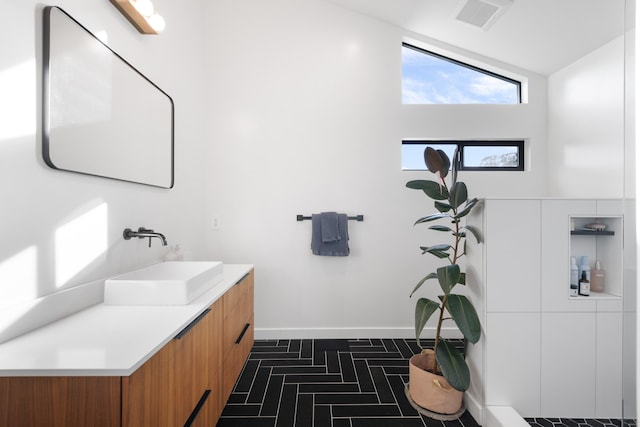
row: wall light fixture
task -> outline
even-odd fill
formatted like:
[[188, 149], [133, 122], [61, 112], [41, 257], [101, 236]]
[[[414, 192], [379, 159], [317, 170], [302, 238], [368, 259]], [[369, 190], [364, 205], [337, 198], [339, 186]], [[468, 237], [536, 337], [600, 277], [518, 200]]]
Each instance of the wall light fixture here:
[[165, 21], [159, 14], [154, 11], [154, 7], [151, 0], [109, 0], [130, 22], [141, 34], [157, 34], [161, 32], [165, 29]]

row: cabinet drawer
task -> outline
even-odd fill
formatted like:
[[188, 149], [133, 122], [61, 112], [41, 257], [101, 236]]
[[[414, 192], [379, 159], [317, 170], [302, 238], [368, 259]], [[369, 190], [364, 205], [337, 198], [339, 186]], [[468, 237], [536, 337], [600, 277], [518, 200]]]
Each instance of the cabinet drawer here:
[[230, 395], [253, 345], [254, 337], [253, 316], [244, 326], [242, 335], [233, 344], [233, 345], [226, 354], [223, 362], [224, 366], [223, 375], [223, 394], [225, 402], [229, 395]]
[[250, 306], [252, 311], [253, 303], [253, 278], [254, 274], [252, 270], [248, 273], [226, 292], [223, 298], [224, 304], [225, 318], [229, 312], [230, 313], [236, 310], [236, 307], [241, 306]]
[[174, 425], [177, 417], [175, 412], [172, 391], [175, 387], [175, 341], [170, 341], [150, 359], [131, 375], [127, 377], [122, 377], [122, 424], [129, 427], [142, 425], [169, 426]]
[[176, 425], [184, 425], [204, 393], [209, 387], [209, 380], [211, 367], [209, 353], [210, 343], [214, 332], [213, 328], [216, 312], [210, 309], [198, 322], [182, 336], [173, 340], [176, 352], [175, 361], [176, 378], [175, 383], [175, 389]]
[[210, 390], [199, 411], [190, 424], [189, 427], [212, 427], [216, 425], [221, 411], [220, 406], [220, 388]]
[[[123, 425], [132, 427], [145, 425], [162, 426], [182, 426], [189, 420], [206, 390], [210, 390], [220, 385], [219, 370], [216, 361], [222, 358], [215, 353], [220, 351], [220, 346], [216, 344], [216, 337], [220, 336], [219, 330], [222, 319], [222, 306], [215, 304], [196, 319], [133, 374], [122, 378]], [[209, 405], [216, 404], [215, 398]]]
[[[248, 275], [227, 291], [223, 297], [224, 314], [223, 337], [223, 345], [225, 357], [237, 343], [245, 331], [247, 324], [253, 325], [253, 269]], [[253, 340], [251, 337], [251, 344]]]

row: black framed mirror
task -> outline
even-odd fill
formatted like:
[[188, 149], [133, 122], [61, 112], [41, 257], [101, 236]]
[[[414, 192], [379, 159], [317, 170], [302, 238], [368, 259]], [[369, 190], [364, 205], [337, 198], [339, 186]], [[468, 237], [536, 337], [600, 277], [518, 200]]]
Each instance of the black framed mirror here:
[[172, 98], [63, 10], [54, 6], [46, 6], [43, 12], [43, 109], [42, 118], [43, 156], [47, 165], [56, 169], [172, 189], [174, 183], [174, 106]]

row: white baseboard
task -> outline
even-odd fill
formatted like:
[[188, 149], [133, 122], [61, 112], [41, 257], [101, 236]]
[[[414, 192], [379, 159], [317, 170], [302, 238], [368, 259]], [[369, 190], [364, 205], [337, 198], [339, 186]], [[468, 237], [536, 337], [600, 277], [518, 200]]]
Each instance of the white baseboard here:
[[466, 408], [479, 425], [484, 425], [483, 422], [483, 407], [482, 403], [477, 401], [474, 396], [472, 396], [468, 390], [464, 397], [465, 403]]
[[[255, 334], [255, 339], [261, 340], [278, 339], [356, 339], [379, 338], [391, 339], [394, 338], [403, 338], [408, 339], [415, 338], [415, 333], [413, 328], [389, 328], [370, 328], [256, 328], [254, 332]], [[446, 338], [461, 338], [462, 336], [456, 328], [444, 329], [440, 333]], [[427, 338], [435, 335], [435, 329], [425, 328], [422, 337]]]
[[529, 427], [529, 424], [510, 406], [485, 406], [485, 419], [482, 425], [486, 427]]

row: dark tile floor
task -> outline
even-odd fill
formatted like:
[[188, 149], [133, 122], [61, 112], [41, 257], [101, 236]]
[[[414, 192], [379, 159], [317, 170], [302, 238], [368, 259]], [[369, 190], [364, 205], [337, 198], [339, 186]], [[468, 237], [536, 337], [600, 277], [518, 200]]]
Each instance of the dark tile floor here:
[[458, 420], [450, 422], [437, 421], [420, 415], [408, 402], [404, 393], [404, 385], [408, 380], [408, 359], [419, 350], [414, 340], [394, 339], [370, 339], [364, 340], [298, 340], [256, 341], [248, 360], [218, 423], [217, 427], [369, 427], [480, 427], [467, 412]]
[[[415, 340], [401, 339], [367, 339], [357, 340], [257, 340], [216, 427], [464, 427], [480, 427], [467, 412], [457, 421], [437, 421], [421, 415], [409, 405], [404, 392], [404, 385], [408, 380], [408, 359], [419, 350]], [[528, 418], [527, 422], [534, 427], [636, 427], [636, 421]]]

